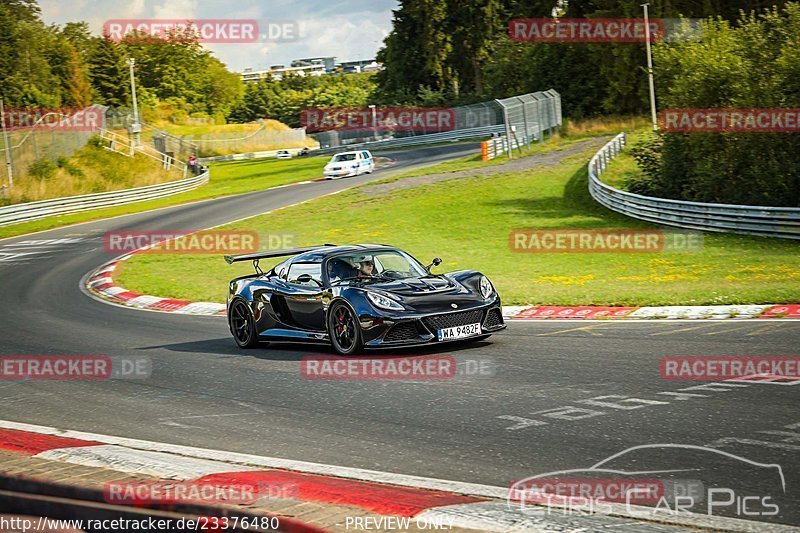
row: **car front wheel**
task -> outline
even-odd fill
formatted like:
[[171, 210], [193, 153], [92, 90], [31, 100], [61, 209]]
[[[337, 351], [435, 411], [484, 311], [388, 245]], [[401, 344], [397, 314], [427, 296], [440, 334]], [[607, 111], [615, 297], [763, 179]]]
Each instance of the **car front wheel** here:
[[352, 355], [360, 353], [363, 346], [360, 328], [357, 318], [353, 310], [346, 304], [342, 302], [336, 302], [332, 306], [328, 314], [328, 330], [332, 345], [335, 351], [341, 355]]

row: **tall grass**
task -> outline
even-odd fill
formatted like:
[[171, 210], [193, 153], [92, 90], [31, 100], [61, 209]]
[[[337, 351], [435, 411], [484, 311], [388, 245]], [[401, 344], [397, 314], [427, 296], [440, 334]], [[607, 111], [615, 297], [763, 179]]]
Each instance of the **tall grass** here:
[[648, 118], [640, 116], [607, 116], [578, 120], [565, 119], [561, 134], [566, 137], [585, 135], [614, 134], [624, 131], [630, 131], [639, 130], [647, 127], [652, 123]]
[[26, 173], [16, 177], [7, 197], [2, 200], [3, 205], [100, 192], [157, 184], [183, 177], [182, 171], [175, 169], [168, 171], [163, 170], [158, 162], [143, 155], [139, 154], [132, 158], [117, 154], [90, 143], [69, 158], [61, 157], [54, 161], [50, 159], [39, 159], [30, 165]]

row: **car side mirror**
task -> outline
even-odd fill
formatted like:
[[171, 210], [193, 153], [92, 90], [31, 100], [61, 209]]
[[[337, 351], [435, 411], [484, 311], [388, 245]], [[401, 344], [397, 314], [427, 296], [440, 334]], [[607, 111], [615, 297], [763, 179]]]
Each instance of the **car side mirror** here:
[[433, 259], [431, 264], [426, 267], [426, 271], [430, 271], [433, 267], [438, 266], [442, 263], [442, 259], [438, 257], [437, 257]]
[[307, 284], [311, 282], [315, 282], [318, 286], [322, 286], [321, 282], [315, 279], [309, 274], [301, 274], [296, 280], [297, 283], [302, 284]]

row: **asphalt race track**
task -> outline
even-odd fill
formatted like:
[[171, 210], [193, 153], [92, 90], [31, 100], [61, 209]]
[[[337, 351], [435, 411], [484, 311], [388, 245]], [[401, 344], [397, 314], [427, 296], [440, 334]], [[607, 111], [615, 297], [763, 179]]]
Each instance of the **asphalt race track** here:
[[[461, 360], [485, 361], [493, 374], [421, 381], [322, 381], [305, 379], [300, 372], [300, 358], [320, 351], [286, 345], [248, 351], [237, 350], [224, 318], [147, 312], [104, 304], [82, 294], [78, 283], [86, 273], [111, 258], [103, 251], [102, 234], [110, 230], [199, 229], [246, 217], [386, 176], [385, 170], [370, 176], [312, 183], [196, 203], [90, 223], [0, 241], [0, 287], [5, 311], [0, 322], [1, 354], [148, 356], [153, 362], [153, 376], [147, 380], [113, 381], [0, 381], [1, 419], [170, 443], [501, 486], [529, 476], [564, 469], [586, 468], [632, 446], [651, 444], [687, 444], [713, 447], [759, 463], [780, 464], [786, 477], [786, 497], [796, 505], [784, 505], [774, 521], [800, 525], [800, 410], [800, 384], [792, 383], [741, 382], [695, 388], [704, 383], [663, 380], [659, 364], [663, 356], [798, 356], [800, 323], [761, 320], [710, 322], [513, 322], [505, 332], [473, 345], [450, 345], [445, 352]], [[474, 147], [431, 147], [393, 153], [396, 169], [458, 157], [476, 149]], [[695, 478], [702, 478], [705, 469], [734, 488], [741, 479], [742, 463], [708, 455], [697, 458]], [[426, 349], [407, 352], [415, 355], [437, 353]], [[55, 244], [50, 239], [72, 239]]]

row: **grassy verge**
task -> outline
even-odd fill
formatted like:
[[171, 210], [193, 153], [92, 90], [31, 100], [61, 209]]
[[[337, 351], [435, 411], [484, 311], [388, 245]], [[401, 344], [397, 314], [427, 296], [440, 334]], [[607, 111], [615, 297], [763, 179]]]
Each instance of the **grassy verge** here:
[[[601, 181], [619, 189], [625, 190], [628, 183], [642, 175], [635, 160], [631, 155], [630, 150], [626, 149], [617, 156], [601, 176]], [[638, 144], [652, 135], [652, 130], [645, 128], [641, 128], [627, 134], [627, 142], [626, 146], [629, 148]]]
[[[379, 242], [398, 245], [424, 261], [440, 255], [445, 261], [438, 271], [472, 268], [481, 270], [493, 280], [506, 304], [685, 305], [790, 302], [800, 300], [800, 270], [795, 262], [800, 248], [796, 242], [728, 235], [706, 235], [703, 251], [662, 253], [531, 254], [514, 252], [509, 249], [509, 233], [515, 229], [643, 229], [655, 227], [632, 220], [598, 206], [588, 194], [586, 164], [595, 148], [552, 165], [482, 177], [480, 161], [459, 161], [458, 169], [473, 168], [472, 175], [437, 179], [415, 187], [378, 187], [372, 184], [232, 224], [226, 228], [296, 235], [295, 244]], [[223, 302], [228, 279], [251, 271], [250, 265], [227, 266], [220, 256], [162, 255], [139, 255], [122, 265], [118, 279], [124, 287], [137, 292], [195, 300]], [[452, 172], [454, 162], [438, 167]]]
[[[65, 215], [3, 227], [0, 227], [0, 238], [13, 236], [83, 222], [201, 200], [261, 190], [280, 185], [321, 177], [324, 165], [329, 157], [318, 157], [296, 158], [291, 160], [257, 159], [240, 162], [231, 162], [215, 163], [210, 166], [211, 176], [209, 184], [194, 190], [161, 199], [79, 213]], [[127, 163], [129, 160], [120, 155], [108, 154], [116, 158], [113, 163], [117, 166]]]

